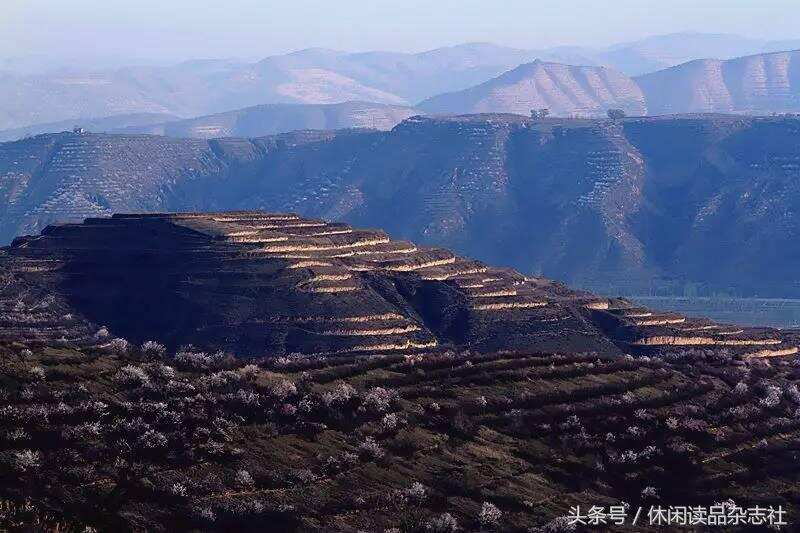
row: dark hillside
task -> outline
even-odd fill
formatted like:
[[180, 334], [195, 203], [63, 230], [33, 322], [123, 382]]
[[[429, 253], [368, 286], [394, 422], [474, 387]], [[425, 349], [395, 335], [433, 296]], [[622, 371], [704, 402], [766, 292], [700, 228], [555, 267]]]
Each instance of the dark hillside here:
[[122, 212], [254, 209], [300, 212], [304, 215], [383, 229], [394, 237], [451, 248], [463, 254], [531, 274], [541, 274], [604, 293], [792, 297], [800, 296], [800, 251], [797, 246], [800, 120], [792, 118], [754, 118], [716, 115], [621, 120], [532, 120], [514, 115], [475, 115], [437, 118], [413, 117], [388, 132], [353, 130], [290, 133], [256, 139], [182, 140], [150, 136], [51, 135], [0, 145], [0, 234], [7, 243], [16, 235], [37, 232], [49, 223]]

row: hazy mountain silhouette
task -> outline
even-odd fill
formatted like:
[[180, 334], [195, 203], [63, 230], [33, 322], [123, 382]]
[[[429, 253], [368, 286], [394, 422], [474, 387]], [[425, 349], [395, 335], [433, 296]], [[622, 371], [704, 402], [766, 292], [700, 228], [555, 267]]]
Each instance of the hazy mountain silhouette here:
[[470, 43], [413, 54], [392, 52], [349, 53], [323, 49], [311, 49], [269, 57], [254, 63], [231, 60], [194, 60], [171, 66], [121, 66], [115, 69], [46, 68], [44, 59], [6, 60], [0, 67], [0, 128], [5, 129], [90, 117], [151, 113], [169, 114], [186, 118], [207, 115], [270, 103], [299, 103], [322, 104], [356, 100], [399, 105], [411, 105], [439, 94], [457, 91], [481, 84], [521, 65], [536, 60], [574, 65], [607, 66], [630, 75], [639, 75], [695, 59], [713, 57], [723, 60], [742, 55], [800, 47], [796, 41], [764, 41], [728, 35], [682, 33], [655, 37], [602, 49], [567, 46], [536, 50], [524, 50], [483, 43]]

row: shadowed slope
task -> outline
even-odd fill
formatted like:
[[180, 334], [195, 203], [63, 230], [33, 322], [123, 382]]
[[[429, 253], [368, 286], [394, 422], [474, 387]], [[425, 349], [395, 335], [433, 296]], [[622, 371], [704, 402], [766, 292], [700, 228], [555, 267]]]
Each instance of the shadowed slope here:
[[8, 250], [3, 266], [35, 286], [46, 287], [67, 301], [76, 313], [97, 324], [104, 324], [138, 344], [152, 337], [172, 347], [189, 344], [228, 350], [247, 357], [293, 353], [327, 355], [387, 352], [416, 353], [451, 348], [485, 351], [594, 352], [606, 354], [647, 353], [699, 345], [751, 357], [793, 354], [798, 349], [773, 329], [725, 327], [668, 313], [657, 313], [636, 307], [624, 300], [609, 300], [572, 290], [544, 278], [528, 278], [512, 270], [495, 268], [457, 256], [446, 249], [419, 247], [411, 242], [391, 240], [386, 233], [285, 214], [239, 212], [214, 214], [124, 215], [47, 228], [40, 236], [18, 238]]

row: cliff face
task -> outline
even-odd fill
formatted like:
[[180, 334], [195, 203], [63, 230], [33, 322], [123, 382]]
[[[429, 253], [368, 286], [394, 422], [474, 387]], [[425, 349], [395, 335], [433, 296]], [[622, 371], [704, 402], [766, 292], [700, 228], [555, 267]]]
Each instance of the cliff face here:
[[696, 112], [727, 112], [763, 114], [800, 111], [800, 50], [748, 56], [724, 61], [709, 59], [697, 60], [636, 78], [636, 82], [644, 93], [649, 114], [689, 113]]
[[512, 114], [464, 117], [408, 119], [390, 132], [303, 132], [249, 140], [172, 140], [149, 136], [53, 135], [0, 145], [0, 228], [6, 243], [17, 234], [34, 233], [53, 221], [74, 221], [115, 212], [256, 209], [288, 211], [370, 227], [381, 227], [394, 237], [451, 248], [465, 255], [603, 291], [648, 291], [652, 287], [679, 294], [689, 285], [701, 291], [784, 296], [800, 294], [794, 273], [798, 267], [795, 249], [800, 120], [781, 118], [708, 117], [611, 121], [548, 120], [535, 122]]

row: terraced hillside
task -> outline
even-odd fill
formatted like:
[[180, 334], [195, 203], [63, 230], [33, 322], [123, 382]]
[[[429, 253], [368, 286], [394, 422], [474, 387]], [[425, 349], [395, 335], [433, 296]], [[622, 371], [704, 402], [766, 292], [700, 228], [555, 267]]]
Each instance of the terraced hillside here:
[[[529, 280], [514, 271], [492, 268], [441, 249], [419, 247], [407, 241], [393, 241], [382, 231], [354, 229], [344, 224], [305, 219], [289, 214], [243, 213], [212, 215], [121, 215], [46, 229], [41, 236], [18, 238], [8, 250], [5, 266], [37, 286], [48, 286], [71, 302], [94, 323], [104, 322], [129, 339], [142, 343], [159, 328], [166, 334], [156, 339], [172, 348], [192, 342], [249, 355], [300, 353], [326, 354], [410, 351], [468, 345], [478, 349], [512, 349], [524, 346], [551, 349], [619, 351], [612, 343], [598, 339], [598, 332], [579, 311], [590, 298], [541, 279]], [[557, 331], [570, 330], [569, 337], [560, 338]]]
[[[46, 228], [39, 236], [17, 238], [4, 252], [3, 266], [23, 280], [58, 294], [94, 324], [102, 322], [131, 340], [141, 344], [158, 329], [164, 333], [156, 339], [171, 348], [193, 343], [250, 356], [297, 353], [326, 355], [468, 347], [481, 351], [522, 350], [583, 352], [587, 350], [618, 355], [624, 352], [648, 353], [649, 347], [719, 346], [746, 358], [792, 355], [798, 350], [776, 330], [726, 327], [677, 315], [651, 312], [620, 300], [607, 300], [567, 288], [546, 278], [529, 278], [509, 269], [493, 268], [443, 249], [420, 247], [408, 241], [393, 241], [384, 231], [352, 229], [349, 225], [302, 218], [295, 214], [270, 214], [258, 212], [228, 212], [215, 214], [121, 215]], [[24, 328], [42, 329], [23, 321], [10, 331], [24, 337]]]
[[0, 145], [0, 237], [7, 243], [16, 235], [37, 232], [54, 221], [71, 221], [118, 212], [253, 209], [299, 212], [309, 216], [383, 229], [390, 235], [428, 245], [443, 246], [490, 263], [513, 267], [526, 274], [540, 274], [608, 294], [679, 294], [791, 297], [800, 295], [796, 249], [800, 120], [786, 117], [762, 118], [711, 116], [609, 120], [534, 120], [514, 115], [477, 115], [453, 117], [412, 117], [388, 132], [363, 131], [301, 132], [254, 139], [180, 140], [149, 136], [49, 135]]
[[715, 59], [696, 60], [667, 69], [637, 77], [636, 81], [646, 97], [649, 114], [689, 113], [704, 112], [764, 114], [792, 112], [800, 112], [800, 50], [747, 56], [723, 61]]
[[[177, 530], [372, 531], [447, 531], [454, 524], [464, 531], [569, 531], [565, 517], [573, 505], [632, 505], [629, 518], [619, 531], [659, 531], [630, 522], [637, 506], [708, 505], [730, 499], [738, 506], [783, 506], [791, 523], [800, 507], [797, 333], [767, 329], [738, 328], [637, 308], [625, 300], [598, 298], [553, 282], [467, 260], [448, 252], [390, 240], [382, 233], [285, 214], [239, 213], [123, 216], [49, 228], [41, 236], [19, 239], [0, 255], [0, 527], [23, 527], [35, 522], [58, 529]], [[173, 343], [189, 341], [195, 346], [172, 348]]]
[[632, 115], [645, 115], [647, 109], [640, 89], [632, 79], [613, 69], [602, 67], [575, 66], [537, 61], [525, 64], [470, 89], [435, 96], [420, 103], [418, 107], [430, 113], [466, 114], [471, 113], [512, 113], [527, 115], [533, 109], [547, 108], [551, 114], [558, 116], [603, 116], [609, 108], [621, 108]]

